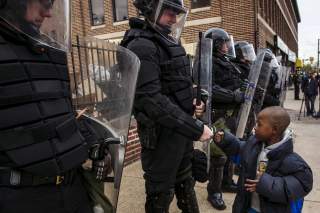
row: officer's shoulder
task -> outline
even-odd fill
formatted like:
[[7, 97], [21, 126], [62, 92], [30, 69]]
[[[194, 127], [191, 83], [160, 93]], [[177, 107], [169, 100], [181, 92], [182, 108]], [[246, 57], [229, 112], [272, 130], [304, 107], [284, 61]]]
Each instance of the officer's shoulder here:
[[139, 56], [140, 55], [152, 55], [157, 53], [158, 52], [158, 48], [156, 43], [150, 39], [149, 38], [141, 37], [136, 37], [138, 38], [135, 38], [128, 44], [127, 48], [134, 52]]

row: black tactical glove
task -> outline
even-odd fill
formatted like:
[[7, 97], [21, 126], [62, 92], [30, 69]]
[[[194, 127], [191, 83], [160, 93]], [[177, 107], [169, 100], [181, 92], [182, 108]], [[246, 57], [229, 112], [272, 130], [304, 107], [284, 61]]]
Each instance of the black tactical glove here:
[[207, 167], [207, 157], [205, 153], [197, 149], [196, 148], [193, 152], [192, 165], [192, 175], [195, 180], [202, 183], [206, 182], [208, 180]]
[[250, 82], [246, 79], [244, 80], [242, 80], [240, 84], [240, 91], [245, 92], [249, 86], [250, 84]]
[[234, 100], [236, 103], [240, 103], [240, 104], [244, 102], [245, 100], [245, 94], [242, 90], [241, 92], [241, 89], [238, 89], [234, 91]]
[[254, 97], [253, 99], [254, 103], [258, 103], [261, 102], [262, 98], [263, 98], [264, 92], [265, 90], [258, 86], [257, 85], [255, 92]]
[[105, 181], [110, 173], [112, 172], [111, 160], [111, 156], [107, 148], [104, 147], [99, 144], [94, 144], [96, 145], [93, 145], [90, 151], [90, 158], [92, 161], [92, 171], [95, 175], [97, 180], [101, 181]]

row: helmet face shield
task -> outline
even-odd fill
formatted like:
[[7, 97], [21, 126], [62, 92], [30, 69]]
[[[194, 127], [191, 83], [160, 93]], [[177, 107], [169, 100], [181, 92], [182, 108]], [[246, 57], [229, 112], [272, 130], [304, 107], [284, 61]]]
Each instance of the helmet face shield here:
[[225, 54], [228, 56], [232, 58], [236, 58], [236, 54], [235, 49], [234, 40], [232, 35], [230, 35], [229, 38], [228, 42], [227, 40], [226, 42], [228, 50], [229, 51]]
[[254, 48], [252, 44], [248, 44], [246, 45], [240, 47], [240, 48], [242, 52], [243, 58], [244, 59], [247, 61], [251, 62], [251, 63], [255, 60], [256, 56]]
[[16, 30], [26, 35], [36, 41], [47, 46], [65, 51], [70, 50], [70, 36], [71, 32], [70, 27], [70, 4], [69, 0], [11, 0], [6, 3], [4, 7], [0, 9], [0, 17]]
[[[183, 1], [176, 1], [160, 0], [155, 11], [154, 21], [153, 26], [160, 33], [171, 41], [178, 43], [186, 21], [188, 13], [188, 11], [183, 5]], [[180, 4], [178, 3], [176, 2], [180, 2]]]

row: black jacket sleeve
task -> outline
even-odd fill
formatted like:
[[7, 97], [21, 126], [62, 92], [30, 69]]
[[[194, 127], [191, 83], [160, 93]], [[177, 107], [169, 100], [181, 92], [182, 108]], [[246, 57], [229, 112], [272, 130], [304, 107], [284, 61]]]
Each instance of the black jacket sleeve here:
[[294, 153], [285, 159], [281, 167], [281, 172], [285, 175], [281, 177], [275, 177], [269, 174], [265, 173], [261, 176], [260, 180], [257, 186], [257, 190], [256, 190], [259, 195], [264, 197], [271, 201], [271, 202], [288, 204], [290, 202], [302, 198], [308, 194], [312, 189], [313, 181], [313, 177], [312, 172], [310, 168], [307, 164], [301, 157]]
[[195, 119], [190, 115], [184, 112], [180, 107], [175, 104], [166, 96], [161, 93], [161, 84], [160, 77], [161, 73], [158, 47], [150, 40], [143, 38], [138, 38], [129, 43], [128, 48], [137, 55], [141, 62], [141, 65], [136, 90], [135, 102], [134, 107], [135, 111], [143, 112], [147, 117], [156, 123], [170, 129], [173, 129], [177, 132], [193, 140], [197, 140], [202, 136], [204, 125], [200, 120]]
[[246, 142], [242, 141], [232, 134], [228, 132], [224, 131], [224, 137], [222, 142], [220, 143], [216, 143], [217, 147], [218, 146], [229, 156], [240, 154], [242, 149], [244, 148]]

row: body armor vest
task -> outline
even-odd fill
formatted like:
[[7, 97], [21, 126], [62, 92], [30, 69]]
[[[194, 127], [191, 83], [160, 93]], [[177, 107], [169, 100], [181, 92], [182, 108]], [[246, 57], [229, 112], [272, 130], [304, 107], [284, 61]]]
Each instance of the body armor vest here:
[[171, 42], [158, 33], [147, 30], [135, 28], [129, 31], [125, 36], [124, 42], [121, 44], [126, 47], [131, 41], [137, 38], [145, 38], [150, 40], [158, 46], [160, 51], [161, 84], [162, 88], [162, 94], [163, 94], [170, 98], [171, 101], [177, 105], [187, 113], [189, 114], [193, 114], [193, 109], [192, 105], [193, 99], [192, 88], [191, 67], [189, 58], [186, 55], [185, 49], [179, 44], [176, 44]]
[[72, 107], [66, 56], [65, 52], [51, 48], [43, 47], [40, 52], [34, 52], [31, 47], [21, 42], [11, 42], [11, 39], [6, 39], [0, 35], [0, 151], [0, 164], [7, 167], [24, 171], [37, 175], [52, 176], [60, 174], [79, 166], [86, 159], [88, 154], [86, 144], [78, 129], [73, 108]]
[[241, 71], [231, 62], [226, 59], [223, 59], [219, 57], [214, 55], [213, 59], [214, 81], [221, 87], [229, 90], [234, 91], [240, 88], [241, 80]]

